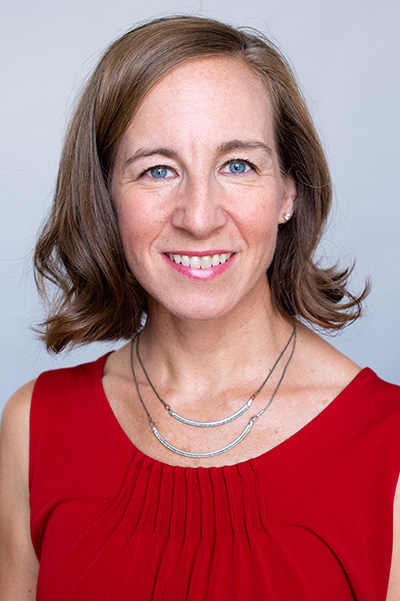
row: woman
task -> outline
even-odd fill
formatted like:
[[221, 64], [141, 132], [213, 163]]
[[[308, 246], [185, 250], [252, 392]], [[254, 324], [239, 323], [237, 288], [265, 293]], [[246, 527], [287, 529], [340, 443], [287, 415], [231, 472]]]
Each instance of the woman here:
[[398, 521], [399, 500], [393, 501], [399, 472], [399, 390], [342, 355], [303, 324], [336, 329], [359, 317], [364, 293], [358, 299], [346, 290], [346, 272], [318, 267], [312, 260], [329, 210], [331, 189], [327, 166], [314, 129], [287, 63], [267, 40], [208, 19], [178, 17], [154, 21], [128, 33], [110, 47], [86, 87], [67, 134], [52, 213], [37, 244], [35, 263], [40, 290], [46, 278], [59, 289], [45, 324], [44, 338], [49, 350], [59, 352], [69, 344], [125, 339], [126, 345], [94, 363], [48, 372], [16, 393], [4, 411], [1, 466], [2, 600], [35, 598], [42, 601], [97, 599], [184, 600], [264, 599], [392, 601], [400, 596]]

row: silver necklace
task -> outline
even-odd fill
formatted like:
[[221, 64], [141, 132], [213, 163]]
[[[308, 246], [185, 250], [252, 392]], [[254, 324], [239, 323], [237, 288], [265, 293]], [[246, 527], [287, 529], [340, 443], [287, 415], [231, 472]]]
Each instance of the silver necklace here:
[[288, 341], [261, 385], [251, 396], [244, 406], [232, 415], [216, 421], [200, 422], [188, 419], [174, 412], [171, 408], [160, 396], [156, 390], [149, 377], [141, 359], [139, 351], [139, 347], [140, 333], [136, 339], [136, 353], [138, 361], [149, 384], [157, 398], [171, 417], [188, 425], [199, 427], [212, 427], [224, 425], [236, 419], [249, 409], [255, 399], [268, 381], [289, 345], [292, 338], [292, 336]]
[[291, 351], [280, 378], [266, 406], [257, 413], [251, 417], [243, 432], [237, 438], [227, 445], [219, 449], [213, 451], [201, 453], [187, 452], [172, 445], [165, 439], [160, 434], [141, 396], [135, 373], [133, 359], [133, 340], [131, 346], [130, 360], [132, 373], [139, 399], [145, 411], [154, 434], [161, 444], [173, 452], [187, 457], [198, 458], [212, 457], [228, 451], [237, 445], [247, 436], [255, 422], [269, 407], [275, 397], [282, 382], [294, 353], [297, 336], [297, 330], [295, 324], [292, 333], [284, 348], [280, 354], [273, 367], [260, 387], [250, 398], [242, 408], [232, 415], [224, 419], [213, 422], [198, 422], [186, 419], [172, 411], [169, 405], [161, 399], [150, 380], [146, 371], [141, 361], [138, 350], [138, 336], [136, 340], [136, 353], [140, 364], [147, 380], [153, 391], [161, 403], [171, 416], [186, 424], [199, 427], [211, 427], [226, 424], [243, 414], [251, 405], [253, 400], [258, 394], [266, 383], [293, 339], [293, 343]]

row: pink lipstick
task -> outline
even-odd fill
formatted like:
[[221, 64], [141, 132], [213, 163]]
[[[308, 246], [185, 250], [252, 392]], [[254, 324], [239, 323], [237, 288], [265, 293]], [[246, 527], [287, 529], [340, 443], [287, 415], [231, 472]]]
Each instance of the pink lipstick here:
[[233, 263], [236, 254], [231, 252], [210, 251], [191, 253], [193, 252], [184, 252], [165, 253], [162, 255], [170, 266], [187, 277], [198, 280], [210, 280], [224, 273]]

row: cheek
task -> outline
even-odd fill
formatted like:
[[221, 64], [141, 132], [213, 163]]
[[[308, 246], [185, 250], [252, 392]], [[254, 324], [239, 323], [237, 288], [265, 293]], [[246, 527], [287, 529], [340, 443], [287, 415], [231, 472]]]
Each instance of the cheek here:
[[271, 221], [263, 224], [259, 222], [259, 227], [255, 232], [257, 248], [259, 249], [261, 256], [261, 261], [266, 263], [268, 267], [271, 262], [275, 252], [278, 229], [277, 225]]
[[146, 230], [146, 221], [142, 220], [143, 215], [141, 216], [131, 209], [127, 211], [127, 207], [119, 207], [117, 210], [118, 224], [126, 260], [132, 271], [136, 271], [137, 266], [136, 265], [138, 257], [142, 256], [144, 251], [144, 244], [148, 234]]
[[159, 219], [155, 218], [155, 212], [141, 203], [134, 202], [134, 200], [130, 200], [121, 204], [117, 209], [118, 222], [122, 240], [126, 255], [136, 254], [137, 252], [141, 253], [145, 248], [149, 246], [156, 236], [160, 229]]
[[259, 205], [259, 210], [248, 215], [249, 219], [242, 225], [242, 234], [246, 241], [251, 254], [253, 265], [258, 267], [257, 271], [266, 272], [271, 264], [275, 252], [278, 229], [276, 210], [269, 207]]
[[248, 200], [238, 216], [238, 218], [241, 224], [240, 228], [246, 238], [261, 243], [268, 244], [269, 241], [274, 240], [277, 234], [278, 226], [278, 207], [276, 202], [266, 202], [262, 199], [248, 199]]

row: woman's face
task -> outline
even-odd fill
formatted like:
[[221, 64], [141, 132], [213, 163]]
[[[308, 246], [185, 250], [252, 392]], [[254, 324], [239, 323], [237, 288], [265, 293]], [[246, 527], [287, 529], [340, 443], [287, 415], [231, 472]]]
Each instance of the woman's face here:
[[274, 254], [278, 224], [283, 222], [283, 213], [292, 212], [296, 192], [294, 182], [280, 173], [273, 131], [272, 113], [267, 93], [255, 74], [243, 62], [231, 58], [219, 57], [190, 61], [176, 68], [162, 79], [149, 93], [132, 120], [119, 145], [112, 181], [112, 192], [127, 261], [134, 275], [150, 296], [150, 309], [159, 308], [186, 319], [203, 320], [221, 317], [240, 305], [248, 308], [249, 303], [268, 298], [268, 284], [266, 273]]

